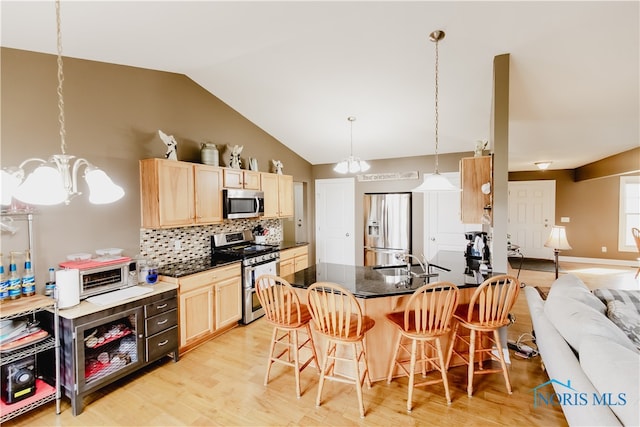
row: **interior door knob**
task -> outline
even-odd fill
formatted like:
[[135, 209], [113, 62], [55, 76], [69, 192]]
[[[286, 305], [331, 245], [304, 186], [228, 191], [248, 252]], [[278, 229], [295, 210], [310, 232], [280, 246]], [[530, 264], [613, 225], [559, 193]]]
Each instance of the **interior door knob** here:
[[346, 233], [345, 236], [348, 237], [351, 235], [348, 233]]

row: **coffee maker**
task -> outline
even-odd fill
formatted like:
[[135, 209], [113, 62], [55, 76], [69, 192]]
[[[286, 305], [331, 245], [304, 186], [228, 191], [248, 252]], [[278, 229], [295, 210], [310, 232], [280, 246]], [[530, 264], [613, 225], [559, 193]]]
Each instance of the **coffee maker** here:
[[471, 232], [466, 232], [465, 237], [468, 241], [465, 252], [466, 263], [465, 274], [473, 274], [473, 272], [478, 272], [483, 273], [491, 271], [491, 257], [487, 232], [477, 231], [473, 231]]

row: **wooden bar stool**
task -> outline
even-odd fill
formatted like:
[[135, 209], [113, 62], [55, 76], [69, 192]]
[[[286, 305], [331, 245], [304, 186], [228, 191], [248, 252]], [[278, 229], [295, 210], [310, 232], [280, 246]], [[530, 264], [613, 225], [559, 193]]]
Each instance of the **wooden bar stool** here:
[[[388, 384], [392, 380], [395, 367], [398, 366], [409, 379], [407, 405], [407, 411], [411, 413], [413, 391], [415, 387], [443, 382], [447, 401], [450, 405], [451, 401], [447, 377], [447, 366], [442, 352], [441, 338], [451, 333], [451, 320], [458, 303], [458, 289], [454, 284], [447, 282], [439, 282], [425, 285], [416, 290], [411, 296], [404, 311], [387, 313], [386, 318], [397, 328], [399, 332], [387, 379]], [[441, 379], [433, 379], [415, 383], [415, 373], [417, 364], [421, 364], [422, 376], [426, 377], [427, 365], [441, 372]], [[420, 348], [420, 358], [417, 360], [418, 344]]]
[[[268, 362], [264, 385], [268, 384], [271, 367], [274, 362], [280, 363], [294, 368], [296, 387], [296, 395], [299, 399], [301, 395], [300, 378], [300, 373], [313, 361], [319, 373], [319, 364], [309, 324], [311, 317], [307, 306], [300, 304], [298, 296], [292, 286], [285, 280], [279, 277], [271, 275], [261, 275], [256, 281], [256, 293], [261, 304], [265, 311], [265, 317], [268, 322], [273, 325], [273, 329]], [[300, 350], [307, 347], [311, 354], [307, 360], [302, 362], [300, 358]], [[299, 333], [303, 332], [307, 335], [300, 344]], [[278, 352], [275, 347], [279, 347]]]
[[[327, 339], [327, 347], [324, 355], [320, 377], [316, 404], [319, 408], [325, 379], [351, 384], [355, 384], [359, 403], [360, 416], [365, 417], [362, 389], [362, 385], [365, 381], [370, 389], [371, 384], [364, 343], [365, 334], [374, 326], [375, 321], [364, 315], [355, 297], [347, 290], [334, 283], [324, 282], [318, 282], [310, 286], [307, 293], [308, 303], [314, 326], [318, 332]], [[334, 371], [336, 361], [349, 361], [353, 363], [354, 375]], [[337, 351], [338, 346], [350, 348], [352, 356], [348, 357]], [[361, 362], [364, 367], [360, 368]]]
[[[454, 314], [454, 337], [451, 342], [446, 365], [448, 368], [452, 354], [456, 354], [462, 358], [468, 366], [468, 396], [471, 397], [473, 392], [473, 374], [485, 374], [502, 372], [504, 377], [508, 393], [512, 393], [508, 372], [503, 352], [503, 346], [499, 334], [499, 329], [510, 324], [509, 313], [517, 299], [520, 289], [520, 283], [516, 277], [505, 275], [500, 275], [485, 280], [476, 290], [472, 296], [469, 304], [459, 305]], [[483, 369], [483, 357], [484, 353], [489, 355], [490, 359], [500, 361], [501, 369]], [[454, 350], [456, 341], [463, 341], [468, 347], [468, 358]], [[493, 334], [487, 338], [491, 345], [483, 349], [482, 336], [484, 332]], [[469, 336], [460, 335], [459, 325], [471, 331]], [[476, 355], [479, 355], [478, 370], [474, 367]], [[495, 352], [492, 345], [496, 346]]]

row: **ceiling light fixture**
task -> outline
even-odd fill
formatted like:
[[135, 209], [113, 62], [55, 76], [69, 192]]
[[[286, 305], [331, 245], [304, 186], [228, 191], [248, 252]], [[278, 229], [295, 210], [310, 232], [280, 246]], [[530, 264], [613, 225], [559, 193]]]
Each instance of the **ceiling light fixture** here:
[[[58, 84], [57, 88], [61, 146], [62, 154], [54, 154], [46, 161], [39, 158], [30, 158], [22, 162], [18, 168], [2, 168], [2, 204], [10, 204], [12, 196], [26, 204], [41, 205], [54, 205], [62, 203], [68, 204], [74, 196], [79, 195], [77, 178], [80, 168], [84, 166], [84, 176], [89, 189], [89, 201], [94, 204], [103, 204], [115, 202], [124, 196], [124, 190], [113, 182], [104, 172], [90, 163], [85, 159], [66, 154], [65, 127], [63, 87], [64, 76], [63, 71], [60, 8], [60, 0], [56, 0], [57, 50], [57, 70]], [[24, 179], [25, 175], [24, 167], [31, 162], [41, 163], [35, 170]]]
[[439, 43], [445, 36], [444, 31], [436, 30], [429, 35], [429, 39], [435, 43], [435, 170], [433, 174], [425, 175], [423, 183], [411, 191], [417, 192], [442, 192], [461, 191], [455, 186], [439, 173], [438, 154], [439, 132], [438, 134], [439, 116], [438, 104], [439, 98], [439, 60], [438, 47]]
[[545, 170], [549, 168], [549, 166], [553, 163], [550, 161], [539, 161], [541, 162], [536, 162], [534, 163], [540, 171], [541, 170]]
[[370, 165], [365, 161], [353, 156], [353, 122], [357, 119], [350, 115], [347, 119], [350, 123], [350, 154], [348, 158], [340, 162], [334, 167], [334, 171], [342, 174], [349, 173], [353, 173], [364, 172], [370, 169]]

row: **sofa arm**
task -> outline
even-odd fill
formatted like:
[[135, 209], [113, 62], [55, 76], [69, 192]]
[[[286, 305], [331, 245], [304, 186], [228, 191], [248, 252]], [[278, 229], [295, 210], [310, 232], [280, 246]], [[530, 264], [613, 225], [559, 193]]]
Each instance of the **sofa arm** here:
[[[556, 393], [561, 394], [570, 391], [562, 385], [570, 381], [573, 389], [581, 393], [585, 393], [590, 399], [597, 391], [584, 373], [572, 349], [544, 314], [544, 302], [536, 289], [530, 286], [525, 286], [525, 293], [535, 334], [537, 347], [544, 362], [547, 373], [550, 379]], [[585, 426], [604, 425], [608, 426], [621, 425], [619, 420], [608, 407], [594, 405], [590, 403], [585, 405], [565, 405], [561, 406], [568, 424], [572, 426]]]

